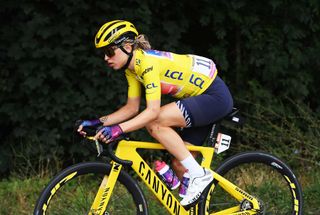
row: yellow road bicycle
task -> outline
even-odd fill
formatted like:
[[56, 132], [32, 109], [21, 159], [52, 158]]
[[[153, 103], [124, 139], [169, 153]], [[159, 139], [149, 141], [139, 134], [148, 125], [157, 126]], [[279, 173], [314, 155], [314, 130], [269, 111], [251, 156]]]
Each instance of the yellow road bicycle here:
[[[111, 162], [87, 162], [76, 164], [65, 169], [52, 179], [42, 192], [36, 204], [34, 212], [35, 215], [53, 214], [66, 215], [80, 215], [84, 214], [95, 215], [104, 215], [115, 214], [120, 215], [141, 214], [150, 214], [148, 210], [148, 201], [153, 200], [146, 198], [139, 184], [136, 175], [149, 188], [159, 201], [167, 210], [169, 214], [180, 215], [186, 214], [239, 215], [265, 214], [288, 215], [302, 215], [302, 190], [296, 177], [290, 168], [285, 163], [275, 156], [262, 152], [246, 152], [235, 155], [225, 160], [213, 171], [214, 181], [205, 189], [196, 205], [186, 208], [180, 205], [177, 193], [168, 189], [141, 154], [145, 150], [165, 150], [161, 144], [137, 141], [122, 140], [107, 144], [104, 152], [111, 158]], [[219, 153], [229, 148], [231, 140], [230, 136], [220, 132], [221, 120], [213, 125], [208, 142], [210, 146], [187, 146], [189, 150], [199, 152], [202, 156], [201, 165], [210, 169], [214, 152]], [[234, 109], [232, 113], [222, 120], [236, 122], [239, 122], [238, 110]], [[99, 155], [102, 150], [102, 144], [96, 144]], [[124, 169], [128, 167], [130, 174]]]

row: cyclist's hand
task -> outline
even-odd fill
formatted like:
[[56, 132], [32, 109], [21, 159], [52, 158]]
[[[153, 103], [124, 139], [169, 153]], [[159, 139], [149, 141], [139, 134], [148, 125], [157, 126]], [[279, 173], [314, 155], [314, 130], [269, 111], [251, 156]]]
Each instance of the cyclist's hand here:
[[85, 136], [86, 136], [87, 133], [84, 131], [83, 130], [84, 127], [97, 127], [102, 125], [103, 123], [99, 120], [101, 119], [95, 119], [91, 120], [83, 120], [81, 121], [79, 126], [77, 130], [78, 131], [80, 135]]
[[116, 139], [124, 133], [119, 125], [114, 125], [112, 126], [104, 126], [99, 129], [95, 137], [95, 139], [98, 139], [102, 141], [103, 142], [108, 143], [115, 140]]

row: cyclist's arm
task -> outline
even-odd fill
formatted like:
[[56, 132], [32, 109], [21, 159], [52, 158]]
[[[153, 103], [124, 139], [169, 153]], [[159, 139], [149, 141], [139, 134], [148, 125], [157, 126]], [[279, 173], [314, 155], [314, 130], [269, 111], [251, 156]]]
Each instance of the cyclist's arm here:
[[125, 133], [133, 131], [141, 128], [146, 126], [150, 122], [156, 119], [160, 113], [161, 97], [161, 87], [160, 82], [159, 71], [157, 63], [153, 62], [152, 66], [149, 65], [144, 67], [146, 69], [142, 77], [144, 81], [143, 84], [145, 88], [146, 102], [146, 109], [138, 115], [132, 119], [128, 121], [121, 123], [120, 126]]
[[145, 127], [145, 125], [154, 120], [157, 118], [160, 112], [160, 100], [150, 100], [152, 101], [147, 101], [147, 105], [146, 109], [136, 116], [130, 120], [122, 123], [121, 122], [120, 126], [125, 133], [140, 129], [141, 128]]
[[128, 98], [127, 101], [126, 105], [122, 106], [121, 108], [114, 112], [106, 116], [101, 117], [100, 120], [104, 124], [102, 125], [107, 126], [120, 123], [133, 117], [137, 115], [139, 111], [140, 101], [140, 97], [136, 97], [134, 98]]

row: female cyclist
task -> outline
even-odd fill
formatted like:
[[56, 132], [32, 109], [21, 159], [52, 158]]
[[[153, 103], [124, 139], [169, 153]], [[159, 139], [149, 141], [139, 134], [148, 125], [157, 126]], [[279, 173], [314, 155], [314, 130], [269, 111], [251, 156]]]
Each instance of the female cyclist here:
[[[202, 145], [209, 131], [209, 125], [228, 114], [232, 110], [233, 104], [232, 97], [226, 85], [217, 75], [217, 70], [213, 61], [204, 57], [193, 55], [182, 55], [168, 52], [153, 50], [144, 35], [139, 35], [134, 25], [128, 21], [116, 20], [104, 24], [97, 33], [95, 39], [95, 47], [104, 51], [104, 59], [108, 66], [116, 70], [124, 69], [128, 84], [128, 96], [126, 105], [113, 113], [98, 119], [83, 121], [77, 131], [84, 135], [83, 126], [92, 126], [103, 125], [95, 137], [107, 143], [116, 139], [124, 133], [131, 132], [141, 128], [146, 127], [151, 136], [161, 143], [177, 160], [173, 163], [179, 170], [179, 164], [190, 173], [190, 182], [185, 196], [180, 203], [185, 206], [194, 203], [209, 183], [214, 179], [211, 170], [202, 168], [187, 149], [184, 144]], [[180, 100], [161, 106], [161, 94], [168, 94]], [[139, 113], [141, 94], [141, 87], [145, 87], [146, 109]], [[183, 128], [180, 135], [175, 131], [174, 127]]]

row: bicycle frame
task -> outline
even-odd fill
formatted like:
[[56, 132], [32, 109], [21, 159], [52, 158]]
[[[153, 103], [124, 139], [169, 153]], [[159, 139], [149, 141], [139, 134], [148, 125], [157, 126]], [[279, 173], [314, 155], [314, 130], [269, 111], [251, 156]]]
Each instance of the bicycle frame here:
[[[146, 142], [121, 140], [118, 145], [115, 154], [119, 158], [132, 161], [132, 168], [139, 176], [142, 180], [171, 214], [177, 215], [192, 214], [197, 214], [198, 209], [197, 205], [188, 210], [187, 210], [181, 205], [179, 201], [161, 180], [152, 169], [138, 153], [136, 149], [141, 149], [166, 150], [161, 144]], [[224, 190], [238, 200], [239, 205], [230, 208], [216, 213], [212, 213], [212, 215], [220, 215], [224, 214], [237, 215], [246, 215], [257, 214], [260, 208], [258, 200], [215, 172], [213, 172], [214, 178]], [[90, 211], [96, 214], [103, 214], [106, 208], [121, 169], [122, 165], [112, 160], [112, 168], [109, 176], [105, 176], [101, 184]], [[208, 147], [187, 145], [187, 148], [191, 151], [196, 151], [201, 153], [203, 157], [201, 164], [201, 166], [211, 169], [210, 167], [214, 152], [214, 147]], [[250, 201], [253, 206], [253, 210], [240, 211], [240, 202], [244, 200]], [[210, 195], [208, 195], [207, 204], [209, 203]], [[213, 190], [215, 186], [213, 184], [210, 189]]]

